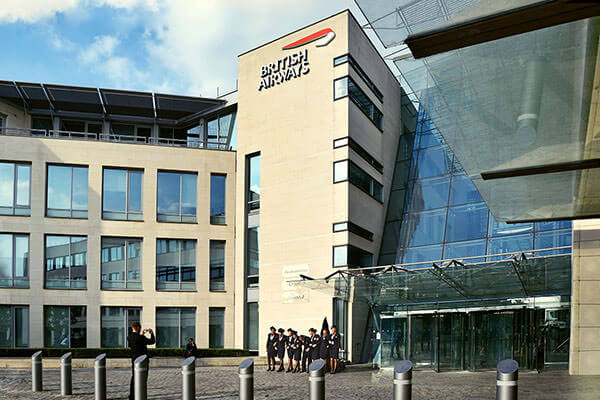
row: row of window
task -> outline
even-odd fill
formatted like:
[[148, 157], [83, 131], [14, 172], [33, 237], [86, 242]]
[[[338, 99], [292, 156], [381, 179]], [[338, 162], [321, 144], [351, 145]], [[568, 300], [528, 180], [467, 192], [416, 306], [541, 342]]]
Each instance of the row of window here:
[[[44, 346], [55, 348], [81, 348], [87, 346], [87, 306], [44, 306]], [[156, 346], [160, 348], [178, 348], [185, 347], [188, 338], [196, 338], [196, 307], [156, 307], [156, 327], [155, 332], [157, 341]], [[100, 307], [101, 315], [101, 348], [122, 348], [127, 347], [127, 336], [130, 332], [132, 322], [141, 322], [142, 307], [110, 307]], [[15, 305], [0, 305], [0, 347], [29, 347], [29, 306]], [[225, 308], [221, 307], [209, 307], [209, 348], [224, 348]]]
[[[87, 236], [45, 235], [45, 289], [85, 289], [87, 285]], [[106, 290], [142, 290], [142, 238], [101, 237], [101, 289]], [[156, 239], [156, 290], [196, 291], [196, 240], [182, 239]], [[29, 267], [30, 263], [29, 248], [29, 235], [2, 233], [0, 237], [0, 287], [16, 287], [25, 288], [29, 287]], [[225, 291], [225, 250], [226, 242], [222, 240], [209, 240], [209, 287], [211, 291]]]
[[[49, 164], [47, 168], [46, 205], [46, 217], [88, 218], [88, 166], [54, 165]], [[102, 219], [119, 220], [143, 221], [142, 199], [144, 170], [104, 168], [103, 173], [102, 200]], [[157, 221], [192, 223], [197, 222], [197, 173], [158, 171], [157, 182]], [[0, 214], [29, 216], [31, 200], [31, 164], [12, 162], [0, 162], [0, 185], [3, 189], [0, 193]], [[210, 224], [225, 224], [226, 175], [214, 173], [210, 177]]]

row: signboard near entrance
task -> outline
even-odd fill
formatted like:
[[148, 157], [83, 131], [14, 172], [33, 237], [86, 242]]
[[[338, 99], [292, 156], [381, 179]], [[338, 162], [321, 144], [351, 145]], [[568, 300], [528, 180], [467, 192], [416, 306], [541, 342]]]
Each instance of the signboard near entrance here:
[[306, 275], [309, 273], [309, 268], [308, 264], [304, 264], [300, 265], [283, 266], [282, 273], [282, 303], [303, 303], [309, 301], [309, 292], [307, 288], [298, 284], [298, 282], [293, 282], [299, 280], [301, 274]]

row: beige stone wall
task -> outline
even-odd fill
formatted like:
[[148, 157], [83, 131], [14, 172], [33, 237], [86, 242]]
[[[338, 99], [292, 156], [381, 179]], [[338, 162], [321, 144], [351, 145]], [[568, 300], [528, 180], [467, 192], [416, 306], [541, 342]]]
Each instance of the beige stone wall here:
[[573, 221], [573, 271], [572, 280], [570, 358], [569, 367], [571, 374], [582, 375], [600, 375], [600, 219]]
[[[0, 232], [30, 233], [30, 289], [0, 289], [0, 304], [28, 304], [30, 308], [30, 346], [43, 345], [43, 305], [87, 305], [87, 345], [92, 348], [100, 346], [100, 306], [142, 306], [142, 325], [155, 328], [155, 307], [161, 306], [196, 307], [196, 340], [200, 347], [208, 347], [208, 312], [210, 306], [226, 308], [225, 347], [233, 347], [234, 306], [234, 286], [235, 152], [163, 147], [157, 146], [40, 138], [0, 136], [0, 158], [5, 160], [31, 162], [32, 170], [31, 217], [12, 217], [0, 216]], [[87, 290], [44, 290], [44, 234], [87, 235], [88, 242]], [[46, 163], [58, 163], [88, 165], [88, 219], [45, 218]], [[114, 291], [100, 290], [100, 241], [102, 236], [142, 237], [142, 271], [143, 291]], [[102, 167], [129, 167], [144, 170], [143, 185], [143, 206], [144, 222], [110, 221], [101, 219]], [[155, 290], [155, 268], [156, 238], [197, 239], [196, 274], [197, 292], [167, 292]], [[197, 193], [197, 224], [156, 223], [156, 192], [157, 170], [193, 171], [198, 174]], [[222, 293], [209, 292], [209, 239], [226, 240], [226, 291]], [[226, 226], [218, 226], [209, 224], [210, 173], [227, 173]]]
[[[373, 156], [386, 164], [383, 176], [367, 165], [363, 168], [384, 184], [389, 182], [394, 167], [390, 163], [395, 154], [400, 114], [400, 93], [397, 85], [389, 84], [394, 78], [364, 35], [358, 33], [360, 28], [349, 12], [345, 11], [239, 56], [238, 145], [237, 198], [241, 200], [245, 194], [245, 155], [261, 151], [261, 167], [259, 338], [259, 350], [264, 353], [264, 338], [270, 326], [298, 329], [303, 334], [311, 327], [320, 328], [324, 316], [332, 323], [333, 303], [331, 293], [309, 290], [304, 301], [285, 301], [282, 292], [282, 273], [288, 266], [307, 265], [309, 276], [322, 277], [332, 272], [332, 246], [352, 243], [374, 253], [376, 260], [380, 237], [371, 242], [346, 232], [332, 233], [332, 223], [352, 220], [377, 233], [382, 230], [385, 207], [348, 183], [333, 184], [333, 162], [350, 158], [362, 167], [365, 162], [346, 147], [333, 150], [333, 140], [350, 135], [370, 151]], [[358, 52], [356, 58], [384, 94], [384, 105], [379, 107], [384, 113], [384, 133], [380, 132], [348, 98], [333, 101], [333, 80], [353, 73], [348, 65], [332, 66], [335, 57], [354, 51]], [[337, 37], [325, 47], [316, 47], [314, 42], [298, 48], [309, 52], [310, 73], [265, 90], [258, 91], [262, 66], [280, 59], [294, 50], [282, 50], [283, 46], [325, 28], [333, 29]], [[243, 320], [245, 299], [244, 282], [245, 204], [239, 200], [237, 205], [236, 272], [236, 345], [240, 347], [244, 340]], [[362, 340], [362, 334], [354, 338], [348, 331], [349, 347], [356, 351], [355, 344]], [[349, 331], [352, 331], [353, 316], [349, 315]], [[357, 331], [364, 331], [364, 320]]]
[[0, 116], [6, 117], [6, 128], [29, 128], [29, 116], [25, 114], [24, 110], [3, 102], [0, 102]]

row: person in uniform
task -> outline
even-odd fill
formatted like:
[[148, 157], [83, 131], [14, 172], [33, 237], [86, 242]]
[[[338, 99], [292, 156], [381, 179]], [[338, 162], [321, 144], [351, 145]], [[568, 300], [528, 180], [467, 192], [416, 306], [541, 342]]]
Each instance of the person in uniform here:
[[278, 337], [276, 338], [277, 356], [279, 359], [280, 366], [278, 370], [278, 372], [280, 372], [284, 370], [284, 358], [286, 350], [287, 337], [284, 334], [284, 329], [280, 328], [278, 330]]
[[308, 361], [308, 365], [310, 365], [311, 361], [311, 359], [310, 361], [312, 350], [310, 344], [312, 334], [313, 336], [312, 329], [309, 329], [309, 336], [305, 335], [301, 335], [301, 340], [303, 348], [302, 353], [302, 368], [301, 372], [306, 372], [307, 370], [307, 363]]
[[313, 361], [319, 359], [320, 346], [320, 342], [321, 340], [319, 335], [317, 329], [313, 328], [311, 328], [311, 338], [310, 340], [311, 354], [308, 365], [308, 368], [312, 362]]
[[270, 328], [270, 332], [267, 337], [266, 348], [268, 364], [268, 371], [275, 371], [276, 360], [275, 359], [277, 355], [276, 344], [276, 340], [277, 336], [275, 327], [271, 326]]
[[288, 328], [287, 333], [288, 333], [286, 346], [288, 359], [288, 367], [286, 371], [287, 374], [293, 370], [293, 365], [294, 351], [291, 347], [292, 342], [293, 338], [292, 336], [293, 330], [292, 328]]
[[300, 361], [302, 357], [302, 343], [298, 335], [297, 331], [293, 331], [292, 334], [292, 344], [291, 346], [293, 350], [293, 373], [299, 372], [300, 365]]
[[329, 333], [328, 329], [323, 329], [320, 342], [319, 345], [319, 358], [323, 360], [325, 362], [326, 370], [328, 369], [330, 355], [329, 354]]
[[337, 327], [334, 325], [332, 325], [331, 330], [332, 330], [331, 334], [329, 338], [329, 354], [330, 360], [331, 374], [335, 374], [337, 367], [339, 358], [340, 340], [340, 336], [337, 332]]

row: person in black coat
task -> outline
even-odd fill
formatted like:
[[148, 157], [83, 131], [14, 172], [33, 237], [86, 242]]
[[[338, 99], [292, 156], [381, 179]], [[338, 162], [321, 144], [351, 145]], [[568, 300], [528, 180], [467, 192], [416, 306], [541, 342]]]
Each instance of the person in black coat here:
[[331, 374], [335, 374], [337, 367], [339, 358], [340, 340], [340, 335], [337, 331], [337, 327], [334, 325], [332, 325], [331, 330], [332, 330], [331, 334], [329, 338], [329, 353], [331, 364], [330, 362], [331, 370]]
[[312, 361], [317, 360], [319, 359], [320, 353], [320, 345], [321, 339], [319, 335], [317, 333], [317, 329], [313, 328], [312, 329], [311, 339], [310, 341], [311, 353], [311, 357], [309, 362], [309, 366]]
[[[132, 374], [130, 382], [130, 392], [129, 399], [134, 400], [134, 363], [135, 359], [143, 355], [148, 355], [148, 351], [147, 346], [155, 343], [156, 339], [152, 329], [146, 329], [141, 332], [141, 326], [139, 322], [132, 322], [132, 331], [127, 338], [128, 344], [131, 349], [132, 370]], [[145, 335], [147, 331], [150, 335], [150, 339]]]
[[330, 355], [329, 350], [329, 333], [328, 329], [323, 329], [319, 346], [319, 358], [325, 361], [326, 370], [328, 368]]
[[292, 331], [292, 344], [291, 346], [293, 350], [293, 358], [294, 360], [293, 373], [299, 372], [300, 362], [300, 361], [302, 357], [302, 343], [296, 331]]
[[194, 338], [189, 338], [185, 348], [183, 356], [186, 358], [197, 355], [197, 347], [193, 339]]
[[270, 332], [267, 337], [266, 348], [268, 364], [268, 371], [274, 371], [276, 363], [275, 358], [277, 356], [276, 341], [277, 336], [275, 327], [271, 326], [270, 328]]
[[306, 372], [307, 370], [307, 361], [309, 366], [311, 361], [310, 362], [311, 352], [312, 350], [310, 346], [310, 342], [312, 334], [312, 329], [309, 329], [309, 332], [310, 336], [303, 335], [302, 334], [300, 338], [302, 343], [303, 348], [302, 351], [302, 362], [301, 360], [302, 366], [302, 372]]
[[278, 372], [280, 372], [284, 370], [284, 358], [286, 350], [287, 337], [284, 335], [284, 331], [281, 327], [278, 330], [278, 336], [276, 339], [277, 356], [279, 359], [280, 366], [278, 370]]
[[288, 359], [288, 367], [286, 371], [287, 374], [293, 370], [293, 365], [294, 351], [291, 347], [293, 329], [292, 328], [288, 328], [287, 333], [288, 333], [286, 347]]

